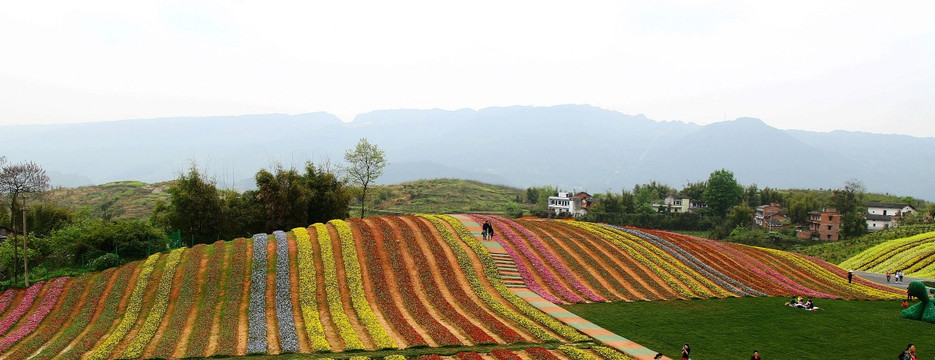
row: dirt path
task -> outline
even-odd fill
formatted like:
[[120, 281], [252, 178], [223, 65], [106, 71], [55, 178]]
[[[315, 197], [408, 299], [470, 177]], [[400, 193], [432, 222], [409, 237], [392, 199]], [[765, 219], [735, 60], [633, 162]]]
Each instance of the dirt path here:
[[[385, 329], [392, 330], [388, 332], [393, 339], [401, 348], [413, 346], [414, 344], [425, 345], [432, 347], [438, 346], [425, 329], [421, 327], [405, 307], [400, 297], [392, 294], [399, 294], [395, 279], [388, 279], [393, 273], [386, 256], [383, 246], [384, 240], [381, 231], [373, 231], [378, 228], [369, 219], [348, 222], [353, 230], [360, 234], [362, 241], [368, 244], [358, 244], [358, 256], [361, 262], [367, 265], [361, 267], [364, 284], [368, 297], [368, 301], [372, 304], [386, 303], [383, 307], [391, 306], [395, 309], [382, 309], [388, 312], [393, 312], [403, 320], [418, 337], [408, 340], [398, 332], [403, 330], [395, 327], [388, 322], [384, 324], [385, 318], [381, 311], [380, 318]], [[375, 292], [375, 282], [380, 282], [380, 288], [385, 289], [384, 299], [377, 299]], [[373, 250], [363, 249], [364, 246]], [[367, 229], [362, 229], [358, 227], [367, 227]]]
[[325, 285], [323, 260], [321, 256], [321, 251], [316, 228], [309, 228], [310, 242], [313, 249], [313, 256], [315, 261], [316, 273], [316, 289], [318, 290], [316, 295], [319, 315], [327, 342], [330, 344], [333, 352], [342, 352], [346, 347], [332, 318], [330, 312], [327, 299]]
[[299, 352], [303, 353], [307, 353], [311, 352], [311, 345], [305, 325], [305, 320], [301, 312], [299, 283], [298, 265], [298, 261], [297, 257], [298, 253], [297, 243], [293, 232], [288, 232], [287, 236], [289, 248], [290, 266], [290, 291], [292, 306], [294, 323], [299, 347]]
[[[280, 354], [281, 352], [279, 337], [278, 316], [276, 312], [276, 275], [275, 271], [267, 271], [266, 287], [265, 291], [266, 299], [265, 319], [266, 323], [267, 353], [272, 354]], [[266, 251], [268, 268], [276, 269], [276, 258], [277, 254], [276, 239], [272, 236], [268, 236], [267, 247]]]

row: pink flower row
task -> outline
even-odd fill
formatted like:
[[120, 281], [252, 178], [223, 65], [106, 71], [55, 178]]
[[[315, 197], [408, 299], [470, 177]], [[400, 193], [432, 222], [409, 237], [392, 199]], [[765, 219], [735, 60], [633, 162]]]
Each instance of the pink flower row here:
[[46, 282], [41, 281], [34, 284], [27, 289], [25, 294], [15, 309], [4, 318], [0, 323], [0, 335], [5, 334], [27, 311], [32, 305], [38, 293]]
[[0, 297], [0, 313], [3, 313], [10, 305], [17, 292], [15, 289], [7, 289]]
[[[0, 352], [6, 351], [14, 344], [33, 332], [37, 328], [41, 322], [51, 311], [55, 305], [63, 291], [65, 284], [69, 281], [69, 277], [60, 277], [52, 281], [52, 287], [43, 298], [38, 308], [28, 317], [25, 320], [21, 326], [0, 340]], [[32, 287], [41, 284], [37, 284]]]

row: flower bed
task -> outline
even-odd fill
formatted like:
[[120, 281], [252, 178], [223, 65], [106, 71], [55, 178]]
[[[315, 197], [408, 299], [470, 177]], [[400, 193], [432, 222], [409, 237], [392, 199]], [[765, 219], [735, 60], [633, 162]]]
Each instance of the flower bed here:
[[216, 241], [210, 248], [210, 255], [201, 281], [202, 289], [196, 308], [196, 313], [186, 352], [186, 357], [200, 357], [209, 356], [214, 354], [206, 354], [216, 310], [224, 272], [224, 260], [226, 253], [226, 241]]
[[[98, 274], [87, 280], [89, 284], [90, 289], [84, 299], [83, 305], [79, 308], [74, 316], [67, 312], [64, 318], [71, 321], [65, 325], [66, 321], [58, 322], [54, 323], [64, 325], [64, 330], [48, 342], [32, 359], [41, 360], [48, 360], [57, 355], [77, 337], [88, 325], [98, 305], [104, 291], [110, 279], [119, 274], [116, 268], [110, 268]], [[27, 358], [28, 354], [21, 356], [16, 356], [11, 358]], [[36, 348], [32, 348], [27, 352], [31, 354]], [[11, 356], [21, 354], [18, 352], [14, 352]], [[121, 268], [121, 272], [126, 271]], [[47, 335], [52, 336], [51, 332]], [[55, 317], [59, 318], [60, 314]]]
[[41, 281], [35, 283], [29, 287], [15, 308], [0, 321], [0, 335], [5, 334], [13, 325], [17, 323], [22, 316], [31, 308], [38, 294], [44, 285], [46, 281]]
[[65, 277], [53, 279], [51, 287], [46, 293], [39, 305], [30, 315], [23, 320], [19, 327], [0, 339], [0, 352], [6, 351], [14, 344], [33, 332], [50, 312], [57, 302], [59, 297], [62, 293], [64, 287], [71, 278]]
[[169, 297], [176, 269], [181, 257], [184, 247], [171, 251], [167, 257], [165, 266], [153, 304], [142, 326], [135, 337], [128, 346], [123, 355], [124, 358], [139, 358], [146, 346], [154, 336], [163, 318], [169, 303]]
[[171, 358], [176, 349], [183, 330], [193, 310], [192, 306], [199, 284], [196, 283], [202, 257], [204, 251], [207, 246], [200, 244], [183, 253], [182, 268], [182, 282], [179, 286], [179, 295], [175, 300], [173, 311], [169, 317], [169, 321], [167, 326], [160, 334], [160, 340], [154, 352], [153, 356], [163, 358]]
[[267, 337], [266, 315], [267, 259], [267, 250], [268, 236], [264, 233], [260, 233], [253, 236], [253, 249], [250, 294], [250, 301], [248, 309], [248, 325], [247, 354], [266, 353], [268, 348]]
[[143, 265], [131, 294], [128, 305], [123, 312], [124, 315], [118, 325], [102, 343], [96, 347], [92, 353], [85, 359], [89, 360], [101, 360], [106, 359], [117, 345], [124, 337], [135, 323], [140, 313], [144, 293], [150, 277], [155, 267], [156, 261], [160, 258], [160, 253], [149, 256]]
[[328, 222], [338, 231], [345, 272], [346, 284], [349, 289], [352, 304], [360, 320], [367, 329], [378, 349], [387, 349], [398, 348], [379, 322], [372, 310], [364, 292], [360, 264], [356, 254], [356, 250], [354, 238], [350, 228], [345, 221], [336, 219]]
[[93, 276], [85, 275], [72, 280], [71, 285], [67, 292], [64, 292], [64, 297], [58, 305], [52, 304], [53, 310], [49, 318], [45, 320], [45, 324], [39, 331], [35, 331], [30, 338], [23, 342], [19, 342], [12, 346], [7, 358], [12, 359], [25, 359], [53, 337], [60, 329], [67, 328], [72, 315], [82, 298], [86, 290], [95, 278]]
[[497, 360], [522, 360], [517, 354], [510, 350], [506, 349], [495, 349], [490, 352], [490, 355], [494, 356]]
[[247, 269], [247, 239], [239, 238], [229, 244], [229, 267], [226, 283], [225, 297], [219, 317], [219, 329], [218, 346], [215, 355], [237, 355], [238, 335], [240, 325], [241, 313], [240, 308], [245, 296], [245, 289]]
[[531, 348], [527, 348], [523, 351], [527, 354], [534, 360], [558, 360], [560, 359], [550, 351], [544, 348], [540, 347], [533, 347]]
[[299, 274], [300, 304], [306, 329], [312, 346], [312, 351], [331, 351], [330, 345], [325, 337], [323, 327], [319, 316], [316, 296], [317, 292], [317, 280], [312, 246], [310, 240], [309, 229], [299, 227], [292, 230], [296, 238], [298, 269]]
[[352, 327], [343, 309], [343, 302], [338, 287], [337, 273], [334, 254], [331, 243], [331, 237], [327, 228], [324, 224], [317, 223], [313, 225], [316, 230], [322, 260], [325, 283], [325, 288], [329, 311], [332, 319], [338, 329], [339, 333], [345, 344], [345, 350], [364, 350], [363, 344]]
[[288, 239], [284, 231], [278, 230], [274, 232], [277, 248], [276, 277], [276, 309], [280, 339], [280, 345], [283, 353], [296, 352], [299, 350], [293, 314], [292, 304], [290, 274], [290, 261], [288, 243]]
[[70, 348], [60, 355], [57, 359], [71, 359], [73, 360], [82, 359], [86, 353], [92, 351], [94, 347], [107, 333], [112, 327], [121, 310], [119, 306], [131, 282], [132, 277], [136, 269], [142, 266], [142, 261], [137, 261], [128, 265], [121, 267], [111, 288], [107, 293], [106, 300], [104, 306], [101, 310], [97, 319], [86, 328], [82, 335], [73, 342]]

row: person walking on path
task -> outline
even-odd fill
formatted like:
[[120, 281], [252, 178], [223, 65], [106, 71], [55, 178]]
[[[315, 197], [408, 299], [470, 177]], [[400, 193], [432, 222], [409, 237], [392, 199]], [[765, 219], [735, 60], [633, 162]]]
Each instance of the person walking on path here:
[[490, 221], [485, 221], [483, 225], [482, 226], [482, 236], [484, 240], [488, 240], [488, 233], [492, 233], [492, 227], [489, 222]]
[[888, 269], [885, 274], [886, 276], [886, 282], [889, 283], [890, 283], [891, 273]]
[[494, 230], [492, 226], [489, 222], [490, 221], [486, 221], [485, 224], [487, 227], [487, 238], [492, 240], [494, 235]]
[[690, 360], [690, 355], [691, 349], [688, 343], [685, 343], [682, 349], [681, 356], [681, 360]]
[[853, 277], [853, 270], [848, 270], [848, 283], [852, 283]]
[[750, 359], [751, 360], [761, 360], [761, 357], [759, 355], [758, 350], [754, 350], [753, 354]]
[[915, 353], [916, 348], [915, 348], [914, 344], [908, 344], [906, 350], [900, 355], [900, 359], [903, 360], [917, 360]]

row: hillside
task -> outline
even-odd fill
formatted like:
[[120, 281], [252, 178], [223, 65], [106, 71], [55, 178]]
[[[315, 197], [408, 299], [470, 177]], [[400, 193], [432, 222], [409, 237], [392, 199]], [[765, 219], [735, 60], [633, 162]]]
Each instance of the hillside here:
[[[484, 215], [406, 216], [337, 220], [296, 229], [175, 250], [102, 272], [38, 283], [27, 289], [5, 291], [0, 298], [0, 356], [11, 359], [34, 358], [172, 358], [316, 352], [369, 352], [413, 354], [423, 348], [445, 347], [445, 351], [488, 352], [499, 360], [514, 359], [499, 351], [525, 344], [522, 352], [534, 359], [623, 359], [623, 355], [593, 345], [599, 341], [644, 360], [653, 352], [603, 330], [555, 306], [566, 303], [796, 295], [852, 299], [898, 299], [902, 291], [862, 281], [847, 285], [842, 269], [816, 259], [775, 250], [722, 243], [670, 233], [575, 222], [540, 220], [516, 220]], [[480, 241], [481, 221], [492, 221], [497, 234], [492, 241]], [[549, 351], [562, 343], [586, 348], [587, 357], [565, 347]]]
[[157, 200], [162, 200], [167, 203], [170, 195], [165, 191], [172, 182], [163, 182], [152, 184], [136, 181], [121, 181], [92, 186], [84, 186], [72, 188], [66, 188], [58, 187], [44, 193], [42, 200], [49, 203], [77, 211], [83, 207], [87, 207], [91, 212], [92, 216], [107, 219], [136, 219], [150, 216]]

